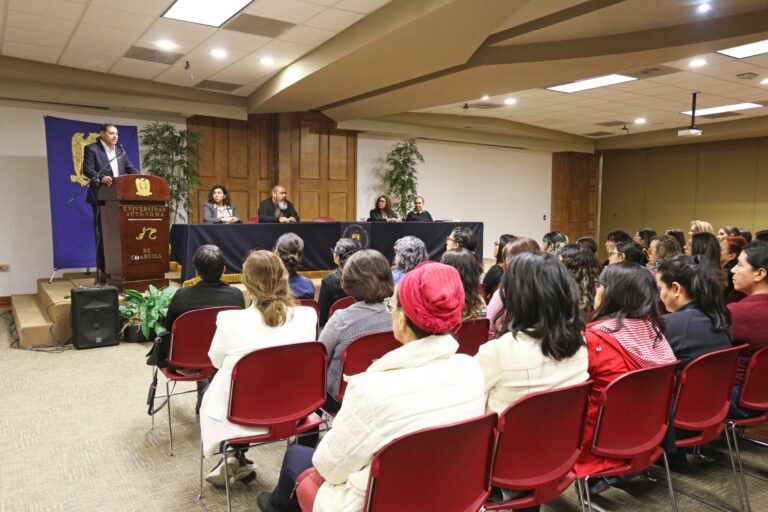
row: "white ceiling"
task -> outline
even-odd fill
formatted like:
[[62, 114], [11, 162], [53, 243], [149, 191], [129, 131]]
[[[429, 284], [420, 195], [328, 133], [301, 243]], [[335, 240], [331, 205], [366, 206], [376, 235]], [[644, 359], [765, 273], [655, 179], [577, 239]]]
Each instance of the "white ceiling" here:
[[[274, 38], [166, 19], [160, 17], [174, 0], [0, 0], [0, 54], [7, 56], [182, 86], [192, 86], [204, 80], [238, 84], [242, 86], [231, 93], [240, 96], [248, 96], [270, 76], [382, 6], [390, 0], [255, 0], [240, 12], [248, 14], [297, 24]], [[171, 40], [183, 56], [173, 65], [123, 57], [131, 46], [157, 49], [157, 40]], [[209, 54], [213, 48], [225, 49], [229, 55], [223, 59], [216, 59]], [[264, 66], [258, 61], [265, 56], [272, 56], [277, 63], [273, 66]], [[188, 60], [191, 69], [184, 69]]]

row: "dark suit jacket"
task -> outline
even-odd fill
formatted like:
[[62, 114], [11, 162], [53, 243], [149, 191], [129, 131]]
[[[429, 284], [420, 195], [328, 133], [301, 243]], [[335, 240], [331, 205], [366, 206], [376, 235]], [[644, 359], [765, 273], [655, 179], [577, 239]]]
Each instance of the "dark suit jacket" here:
[[[88, 195], [86, 200], [91, 204], [97, 204], [98, 191], [101, 185], [101, 181], [96, 179], [97, 174], [106, 167], [106, 169], [101, 176], [113, 176], [111, 166], [109, 159], [100, 139], [96, 142], [88, 145], [84, 147], [83, 168], [84, 175], [92, 180], [89, 185]], [[122, 156], [117, 159], [118, 165], [119, 175], [134, 174], [141, 172], [133, 166], [126, 156]], [[117, 153], [121, 152], [118, 148]]]
[[[258, 212], [259, 223], [279, 223], [279, 216], [275, 216], [276, 206], [271, 197], [260, 202]], [[287, 205], [286, 209], [280, 211], [282, 216], [289, 217], [294, 217], [298, 223], [300, 219], [296, 210], [290, 201], [286, 201]]]
[[380, 210], [376, 209], [372, 209], [369, 213], [369, 217], [368, 222], [385, 222], [389, 219], [394, 218], [398, 218], [397, 213], [393, 211], [385, 216]]
[[[170, 332], [174, 321], [182, 314], [189, 311], [209, 307], [226, 306], [245, 307], [244, 297], [240, 290], [221, 281], [213, 282], [201, 281], [193, 286], [178, 289], [172, 298], [168, 308], [164, 323], [165, 328]], [[160, 343], [154, 345], [148, 356], [147, 365], [167, 366], [167, 361], [170, 342], [170, 335], [166, 335]]]
[[722, 331], [715, 331], [709, 318], [691, 302], [674, 312], [664, 316], [665, 328], [665, 335], [675, 355], [682, 363], [683, 367], [699, 356], [718, 350], [726, 349], [732, 346], [730, 330]]

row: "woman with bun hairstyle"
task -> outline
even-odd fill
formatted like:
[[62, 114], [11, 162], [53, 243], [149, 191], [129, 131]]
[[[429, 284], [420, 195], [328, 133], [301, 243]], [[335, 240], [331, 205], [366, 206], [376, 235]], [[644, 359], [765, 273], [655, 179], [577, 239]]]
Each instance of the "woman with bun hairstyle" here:
[[275, 245], [274, 252], [282, 261], [289, 273], [289, 287], [295, 298], [300, 299], [314, 299], [315, 293], [315, 288], [313, 282], [309, 279], [298, 274], [298, 268], [303, 256], [304, 243], [302, 239], [294, 233], [285, 233], [278, 238]]

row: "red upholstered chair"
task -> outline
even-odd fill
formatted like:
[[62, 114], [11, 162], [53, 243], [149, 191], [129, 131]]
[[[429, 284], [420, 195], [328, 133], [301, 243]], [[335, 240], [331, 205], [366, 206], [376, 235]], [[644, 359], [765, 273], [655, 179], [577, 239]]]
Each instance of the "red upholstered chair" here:
[[563, 493], [577, 479], [573, 467], [581, 452], [583, 428], [587, 409], [587, 399], [592, 383], [588, 381], [582, 384], [529, 395], [511, 404], [499, 418], [497, 427], [498, 437], [491, 478], [491, 483], [494, 487], [531, 492], [523, 496], [500, 504], [489, 501], [483, 506], [487, 510], [501, 510], [531, 507], [549, 502]]
[[[382, 331], [384, 332], [373, 333], [361, 336], [350, 342], [341, 355], [341, 359], [340, 374], [349, 376], [358, 374], [366, 371], [373, 362], [389, 352], [403, 345], [396, 340], [392, 331]], [[336, 398], [337, 402], [342, 402], [344, 393], [347, 385], [346, 381], [342, 378]]]
[[337, 310], [344, 309], [354, 304], [357, 301], [353, 298], [355, 297], [347, 296], [339, 299], [333, 303], [329, 309], [328, 316], [328, 321]]
[[[744, 408], [760, 411], [760, 414], [754, 417], [744, 419], [728, 418], [726, 422], [726, 438], [728, 442], [732, 465], [736, 463], [739, 471], [739, 481], [747, 509], [751, 509], [750, 502], [739, 451], [737, 429], [743, 429], [747, 426], [768, 421], [768, 346], [753, 354], [747, 367], [738, 399], [738, 405]], [[759, 441], [745, 436], [743, 438], [764, 446], [768, 446], [765, 442]], [[761, 480], [765, 479], [758, 476]]]
[[255, 216], [257, 217], [251, 217], [248, 219], [248, 223], [258, 223], [259, 221], [259, 217]]
[[[674, 407], [674, 427], [692, 432], [692, 436], [676, 440], [676, 446], [681, 448], [699, 446], [710, 442], [719, 437], [725, 427], [724, 421], [728, 411], [738, 363], [738, 356], [743, 347], [740, 346], [708, 353], [697, 358], [687, 365], [679, 376]], [[734, 477], [740, 502], [744, 503], [739, 481], [735, 466], [733, 466]], [[694, 495], [693, 499], [700, 499]]]
[[478, 511], [485, 502], [489, 494], [489, 475], [495, 436], [496, 413], [491, 413], [477, 418], [444, 426], [424, 429], [401, 437], [382, 447], [372, 460], [367, 490], [365, 510], [369, 512], [421, 512], [425, 511], [458, 512]]
[[[231, 445], [257, 445], [286, 439], [310, 431], [323, 423], [322, 418], [315, 413], [326, 400], [325, 381], [327, 356], [325, 347], [316, 341], [275, 346], [259, 349], [245, 355], [235, 364], [232, 373], [229, 408], [227, 418], [231, 423], [251, 427], [267, 427], [268, 433], [224, 440], [222, 454], [223, 459], [234, 450]], [[232, 509], [227, 464], [222, 461], [224, 465], [228, 511]], [[200, 475], [200, 494], [197, 500], [203, 500], [203, 455], [201, 446]]]
[[664, 458], [668, 487], [673, 510], [677, 512], [677, 507], [666, 455], [660, 445], [668, 426], [675, 379], [675, 372], [679, 361], [657, 367], [629, 372], [619, 377], [609, 384], [601, 396], [592, 444], [590, 450], [595, 456], [625, 460], [621, 466], [592, 474], [576, 474], [583, 482], [583, 489], [588, 507], [592, 510], [591, 499], [589, 491], [589, 479], [595, 477], [605, 477], [625, 475], [643, 471], [661, 456]]
[[459, 344], [459, 348], [456, 353], [466, 354], [472, 356], [477, 354], [480, 346], [486, 342], [488, 338], [490, 327], [490, 320], [487, 318], [477, 318], [470, 320], [464, 321], [455, 336]]
[[[152, 384], [150, 409], [151, 423], [150, 433], [154, 436], [154, 417], [163, 407], [167, 405], [170, 450], [168, 454], [173, 455], [173, 442], [171, 404], [171, 397], [196, 391], [192, 390], [176, 393], [172, 393], [177, 382], [197, 382], [210, 378], [214, 371], [212, 364], [208, 357], [208, 353], [216, 328], [216, 318], [219, 312], [239, 308], [228, 306], [198, 309], [186, 312], [176, 318], [172, 326], [168, 362], [168, 367], [162, 368], [154, 367]], [[156, 387], [158, 370], [166, 377], [166, 395], [155, 396], [154, 391]], [[191, 370], [198, 370], [195, 375], [183, 375], [174, 369]], [[166, 399], [159, 407], [154, 407], [155, 399]]]
[[335, 222], [335, 219], [331, 217], [325, 216], [321, 216], [313, 218], [313, 222]]
[[320, 307], [317, 301], [310, 299], [305, 298], [303, 299], [298, 299], [299, 305], [305, 306], [312, 307], [315, 311], [317, 315], [316, 336], [319, 337], [320, 331], [319, 325]]

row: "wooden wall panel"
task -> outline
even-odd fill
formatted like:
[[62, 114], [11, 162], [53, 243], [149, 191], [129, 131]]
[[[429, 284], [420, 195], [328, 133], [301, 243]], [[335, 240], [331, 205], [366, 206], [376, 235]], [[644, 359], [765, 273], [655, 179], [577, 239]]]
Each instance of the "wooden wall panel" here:
[[218, 177], [223, 177], [227, 176], [228, 172], [228, 120], [218, 118], [214, 118], [212, 133], [213, 144], [214, 146], [213, 150], [214, 156], [213, 163], [214, 175]]
[[213, 126], [213, 118], [196, 116], [188, 121], [188, 129], [192, 132], [199, 134], [198, 159], [198, 174], [202, 177], [214, 177], [214, 145], [210, 143], [214, 135]]
[[550, 225], [551, 229], [561, 231], [573, 240], [583, 236], [595, 236], [597, 219], [597, 200], [599, 181], [599, 155], [570, 152], [553, 154], [552, 177], [552, 200]]
[[339, 130], [331, 130], [329, 134], [329, 157], [328, 180], [341, 180], [345, 181], [348, 179], [347, 170], [347, 133]]
[[249, 156], [248, 145], [248, 129], [247, 122], [235, 120], [228, 120], [227, 141], [228, 171], [227, 176], [231, 178], [249, 178], [248, 160]]
[[328, 216], [337, 219], [348, 219], [350, 215], [347, 207], [348, 199], [348, 194], [345, 190], [344, 192], [328, 192]]
[[321, 146], [320, 141], [321, 137], [320, 132], [320, 124], [316, 122], [306, 121], [300, 121], [300, 136], [299, 140], [300, 148], [300, 156], [298, 173], [300, 179], [320, 179], [320, 174]]
[[321, 200], [321, 191], [317, 190], [300, 190], [298, 198], [299, 198], [298, 202], [301, 208], [297, 208], [300, 218], [306, 221], [310, 220], [316, 217], [320, 216], [321, 206], [320, 208]]

